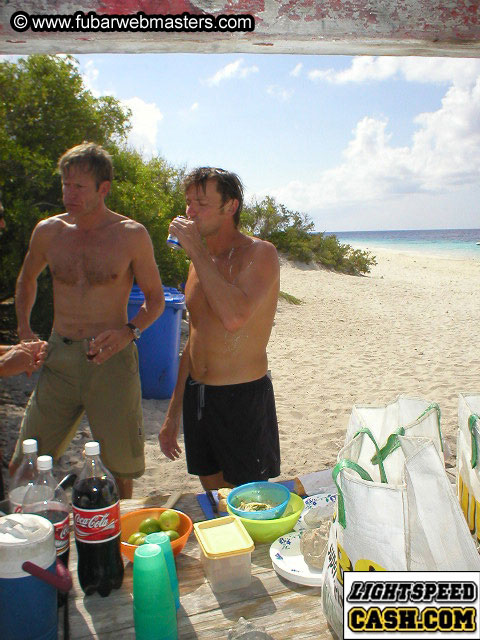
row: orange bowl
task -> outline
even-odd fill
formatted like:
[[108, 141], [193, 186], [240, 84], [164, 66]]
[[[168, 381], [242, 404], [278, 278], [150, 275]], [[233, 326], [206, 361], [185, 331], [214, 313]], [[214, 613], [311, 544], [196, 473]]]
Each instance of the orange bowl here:
[[[158, 518], [162, 512], [168, 509], [157, 507], [159, 508], [146, 508], [133, 511], [121, 515], [121, 551], [132, 563], [137, 545], [128, 544], [127, 541], [131, 535], [137, 531], [140, 524], [144, 519], [149, 517]], [[171, 542], [172, 550], [175, 556], [179, 554], [184, 547], [193, 528], [193, 523], [190, 517], [181, 511], [175, 510], [180, 516], [180, 525], [178, 531], [180, 537]]]

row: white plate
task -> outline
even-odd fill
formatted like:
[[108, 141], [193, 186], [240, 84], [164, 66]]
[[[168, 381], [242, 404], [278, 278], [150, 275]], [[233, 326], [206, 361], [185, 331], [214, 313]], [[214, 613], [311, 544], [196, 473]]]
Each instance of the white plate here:
[[293, 532], [280, 537], [270, 546], [270, 555], [273, 567], [279, 575], [293, 582], [304, 585], [317, 587], [322, 586], [323, 580], [323, 572], [309, 567], [306, 563], [300, 550], [300, 539], [303, 534], [303, 530], [298, 532]]
[[299, 519], [293, 529], [293, 531], [300, 531], [306, 528], [308, 528], [304, 521], [305, 514], [310, 510], [314, 508], [320, 507], [325, 516], [333, 515], [336, 506], [337, 494], [325, 493], [307, 497], [303, 500], [305, 506]]

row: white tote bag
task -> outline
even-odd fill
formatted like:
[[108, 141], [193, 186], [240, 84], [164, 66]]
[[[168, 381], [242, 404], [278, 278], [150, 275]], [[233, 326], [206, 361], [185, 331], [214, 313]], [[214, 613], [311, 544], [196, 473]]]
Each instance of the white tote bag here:
[[480, 394], [466, 393], [459, 393], [458, 414], [457, 449], [457, 491], [459, 500], [470, 531], [480, 543]]
[[341, 450], [333, 473], [338, 488], [337, 513], [331, 526], [325, 563], [322, 602], [325, 617], [338, 637], [343, 637], [343, 575], [345, 571], [480, 570], [480, 560], [437, 448], [430, 438], [413, 437], [398, 435], [387, 438], [389, 446], [380, 450], [371, 432], [365, 428]]
[[[443, 450], [443, 444], [440, 424], [441, 416], [439, 404], [419, 398], [411, 397], [404, 395], [399, 395], [395, 400], [387, 404], [378, 406], [362, 405], [354, 405], [350, 416], [345, 439], [345, 445], [349, 443], [361, 429], [366, 428], [370, 430], [380, 447], [384, 447], [392, 434], [398, 434], [431, 438], [440, 454]], [[373, 452], [373, 446], [368, 438], [364, 444]], [[390, 455], [395, 455], [392, 451]]]

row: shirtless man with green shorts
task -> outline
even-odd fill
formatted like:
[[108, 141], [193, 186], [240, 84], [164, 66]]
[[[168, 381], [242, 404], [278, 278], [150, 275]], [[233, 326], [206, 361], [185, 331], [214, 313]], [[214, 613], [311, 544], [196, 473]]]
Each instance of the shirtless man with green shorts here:
[[185, 178], [186, 218], [173, 219], [170, 228], [191, 260], [185, 293], [189, 317], [189, 337], [181, 359], [177, 382], [159, 437], [161, 449], [168, 458], [175, 460], [181, 453], [177, 438], [182, 414], [187, 466], [189, 473], [198, 475], [204, 489], [215, 489], [278, 476], [280, 472], [280, 454], [278, 428], [272, 383], [267, 374], [268, 369], [266, 348], [273, 324], [279, 294], [279, 263], [276, 248], [270, 243], [241, 233], [238, 228], [243, 199], [243, 188], [237, 175], [221, 169], [203, 167], [194, 171]]
[[[54, 299], [54, 318], [47, 356], [36, 387], [28, 403], [9, 471], [12, 475], [20, 462], [22, 441], [27, 438], [37, 438], [40, 454], [49, 454], [58, 459], [74, 436], [82, 416], [86, 412], [94, 439], [100, 442], [102, 459], [115, 477], [122, 498], [131, 497], [134, 479], [144, 473], [144, 436], [137, 348], [133, 342], [164, 310], [164, 295], [150, 237], [142, 225], [107, 208], [104, 201], [109, 191], [113, 175], [111, 156], [99, 146], [92, 143], [84, 143], [69, 150], [58, 160], [66, 213], [53, 216], [38, 223], [33, 232], [29, 248], [17, 281], [16, 306], [19, 339], [35, 338], [30, 325], [30, 314], [35, 301], [38, 275], [48, 264], [52, 276]], [[127, 305], [134, 277], [146, 297], [135, 318], [127, 323]]]

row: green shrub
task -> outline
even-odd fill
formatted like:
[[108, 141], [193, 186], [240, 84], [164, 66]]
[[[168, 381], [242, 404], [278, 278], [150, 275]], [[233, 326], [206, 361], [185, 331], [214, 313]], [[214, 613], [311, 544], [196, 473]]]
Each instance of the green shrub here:
[[264, 200], [246, 206], [241, 221], [242, 229], [246, 232], [273, 243], [281, 253], [291, 260], [297, 260], [308, 264], [315, 263], [334, 270], [354, 275], [369, 273], [371, 267], [377, 263], [375, 258], [369, 251], [355, 250], [348, 244], [341, 244], [335, 235], [328, 235], [313, 232], [314, 225], [307, 215], [289, 210], [283, 205], [277, 204], [273, 198], [267, 196]]
[[283, 299], [289, 303], [295, 305], [299, 305], [303, 304], [302, 300], [288, 293], [281, 291], [279, 291], [279, 298]]

